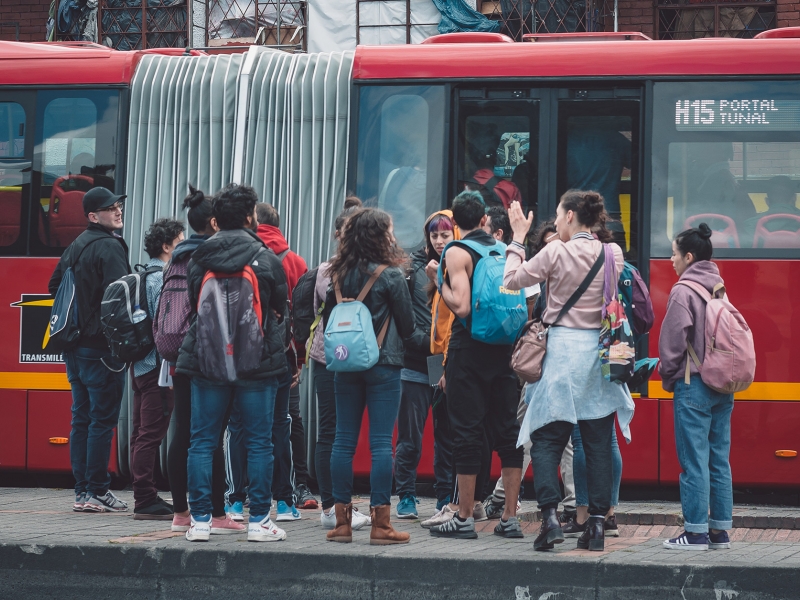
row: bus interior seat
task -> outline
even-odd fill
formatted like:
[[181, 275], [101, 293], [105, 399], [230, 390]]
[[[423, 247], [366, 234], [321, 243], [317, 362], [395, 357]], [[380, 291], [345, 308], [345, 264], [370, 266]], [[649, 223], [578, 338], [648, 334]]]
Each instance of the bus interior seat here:
[[711, 242], [714, 247], [719, 248], [741, 248], [737, 227], [735, 222], [732, 218], [725, 215], [710, 213], [705, 213], [692, 216], [687, 218], [684, 225], [685, 229], [696, 227], [702, 222], [706, 222], [712, 230]]
[[15, 190], [11, 190], [6, 187], [0, 187], [0, 246], [8, 246], [14, 243], [18, 239], [20, 230], [21, 210], [22, 204], [21, 199], [22, 195], [21, 188]]
[[86, 229], [87, 220], [83, 210], [82, 198], [87, 191], [92, 188], [94, 183], [92, 178], [84, 175], [70, 175], [60, 177], [54, 182], [51, 194], [50, 207], [47, 217], [49, 224], [49, 245], [53, 247], [65, 247]]
[[[783, 214], [779, 213], [762, 217], [757, 223], [753, 243], [753, 248], [800, 248], [800, 216], [792, 214]], [[781, 222], [781, 229], [771, 230], [766, 226], [774, 221]]]

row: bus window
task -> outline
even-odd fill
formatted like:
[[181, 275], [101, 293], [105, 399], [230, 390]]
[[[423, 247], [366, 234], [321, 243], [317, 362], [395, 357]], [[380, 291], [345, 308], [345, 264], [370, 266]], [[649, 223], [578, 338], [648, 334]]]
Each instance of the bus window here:
[[23, 186], [25, 182], [24, 173], [31, 163], [19, 161], [24, 157], [26, 119], [24, 109], [20, 104], [13, 102], [0, 102], [0, 247], [12, 246], [19, 238], [22, 209]]
[[47, 249], [64, 249], [86, 228], [87, 221], [83, 212], [82, 197], [90, 188], [103, 186], [115, 192], [114, 174], [116, 163], [117, 91], [89, 91], [85, 92], [40, 92], [38, 107], [40, 116], [37, 134], [36, 162], [41, 179], [40, 199], [35, 213], [39, 215], [38, 230], [38, 243], [43, 246], [42, 254], [53, 253]]
[[761, 254], [800, 248], [800, 97], [798, 85], [786, 82], [751, 84], [714, 84], [712, 93], [709, 84], [657, 84], [654, 136], [654, 174], [651, 242], [653, 256], [670, 256], [671, 239], [682, 230], [705, 222], [713, 229], [712, 242], [717, 256], [743, 256], [746, 251], [760, 250]]
[[627, 260], [636, 263], [638, 255], [638, 122], [639, 100], [591, 100], [563, 100], [559, 101], [558, 177], [557, 188], [559, 196], [569, 189], [592, 190], [602, 195], [609, 218], [606, 225], [624, 252]]
[[479, 192], [487, 206], [497, 205], [508, 208], [513, 201], [519, 201], [525, 210], [536, 210], [538, 129], [534, 124], [538, 122], [538, 102], [529, 100], [510, 100], [505, 98], [502, 90], [492, 91], [489, 99], [477, 98], [486, 94], [486, 90], [461, 90], [459, 113], [459, 144], [457, 193], [467, 188]]
[[408, 250], [418, 249], [424, 242], [423, 226], [428, 215], [443, 206], [444, 148], [444, 89], [440, 86], [416, 86], [386, 87], [362, 87], [359, 102], [357, 193], [366, 206], [376, 206], [391, 213], [394, 223], [394, 233], [399, 245]]

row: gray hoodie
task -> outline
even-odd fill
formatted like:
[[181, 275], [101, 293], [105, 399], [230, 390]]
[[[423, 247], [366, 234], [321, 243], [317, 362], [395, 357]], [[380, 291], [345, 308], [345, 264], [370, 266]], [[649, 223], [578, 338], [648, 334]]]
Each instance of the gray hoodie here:
[[[659, 370], [665, 391], [673, 392], [675, 383], [685, 375], [687, 356], [687, 342], [691, 343], [701, 364], [705, 354], [705, 342], [704, 338], [706, 302], [694, 290], [682, 285], [674, 285], [668, 298], [666, 314], [661, 329], [659, 340]], [[704, 260], [691, 264], [679, 279], [693, 281], [703, 285], [711, 294], [715, 285], [723, 282], [716, 264], [710, 261]], [[690, 360], [690, 373], [699, 374], [695, 364]]]

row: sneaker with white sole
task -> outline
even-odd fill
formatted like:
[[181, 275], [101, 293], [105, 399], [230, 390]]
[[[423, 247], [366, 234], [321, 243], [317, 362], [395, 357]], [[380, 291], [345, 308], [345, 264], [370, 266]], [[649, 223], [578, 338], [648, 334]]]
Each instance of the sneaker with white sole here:
[[209, 541], [211, 530], [211, 514], [206, 514], [208, 515], [191, 516], [191, 524], [185, 535], [187, 540], [191, 542], [200, 541]]
[[452, 519], [457, 512], [450, 508], [449, 504], [446, 504], [435, 514], [430, 518], [420, 523], [423, 528], [429, 529], [434, 526], [440, 525], [449, 520]]
[[73, 505], [73, 512], [83, 512], [84, 507], [88, 496], [86, 492], [82, 492], [76, 495], [75, 503]]
[[244, 522], [243, 509], [243, 502], [237, 501], [232, 504], [227, 504], [225, 508], [225, 512], [229, 515], [233, 521], [240, 522]]
[[327, 530], [331, 530], [335, 528], [336, 522], [335, 507], [330, 507], [327, 513], [325, 509], [321, 510], [320, 519], [323, 529]]
[[710, 549], [714, 550], [719, 549], [731, 549], [731, 543], [727, 531], [722, 530], [717, 533], [709, 532], [708, 537], [709, 541], [708, 545]]
[[283, 521], [292, 521], [299, 520], [302, 518], [298, 510], [294, 505], [290, 506], [284, 501], [278, 501], [276, 511], [276, 521], [280, 522]]
[[488, 519], [486, 511], [482, 502], [478, 502], [474, 505], [473, 512], [473, 518], [475, 522], [484, 521]]
[[362, 513], [355, 507], [353, 507], [352, 512], [352, 517], [351, 526], [352, 530], [359, 530], [366, 526], [371, 528], [372, 521], [370, 516]]
[[492, 494], [484, 501], [483, 506], [488, 520], [493, 520], [500, 519], [505, 509], [505, 501], [498, 499]]
[[129, 506], [123, 501], [119, 499], [109, 490], [104, 495], [100, 496], [94, 494], [90, 494], [85, 503], [83, 508], [83, 512], [126, 512]]
[[171, 532], [184, 532], [188, 531], [191, 525], [191, 516], [182, 516], [178, 514], [174, 514], [171, 526]]
[[494, 530], [494, 534], [506, 538], [523, 538], [524, 536], [517, 517], [513, 516], [506, 521], [500, 519]]
[[397, 518], [404, 519], [414, 519], [418, 518], [417, 508], [416, 507], [419, 501], [413, 494], [407, 494], [402, 497], [395, 510]]
[[251, 520], [248, 524], [248, 541], [259, 542], [264, 542], [281, 541], [286, 539], [286, 532], [273, 524], [268, 515], [259, 521]]
[[440, 525], [435, 526], [430, 528], [430, 535], [436, 537], [440, 537], [458, 539], [477, 539], [478, 535], [475, 529], [475, 521], [472, 517], [462, 520], [455, 515], [453, 518]]
[[663, 547], [670, 549], [698, 551], [704, 551], [709, 549], [709, 539], [707, 533], [692, 533], [684, 531], [678, 537], [663, 541]]
[[248, 528], [242, 523], [235, 521], [230, 514], [227, 514], [223, 517], [212, 517], [210, 534], [231, 534], [244, 533]]

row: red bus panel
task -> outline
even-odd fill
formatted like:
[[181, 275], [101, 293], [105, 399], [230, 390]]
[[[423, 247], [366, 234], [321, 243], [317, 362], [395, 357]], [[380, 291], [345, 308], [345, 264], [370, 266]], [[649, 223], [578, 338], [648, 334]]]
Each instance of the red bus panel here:
[[626, 484], [641, 484], [654, 485], [658, 483], [658, 465], [659, 413], [658, 400], [643, 398], [636, 398], [634, 418], [631, 424], [631, 444], [626, 443], [617, 424], [617, 438], [623, 461], [622, 481]]
[[0, 421], [0, 469], [7, 470], [25, 469], [26, 463], [26, 434], [27, 412], [27, 392], [23, 390], [0, 390], [0, 413], [2, 417]]
[[27, 443], [28, 453], [27, 466], [29, 471], [71, 472], [69, 443], [62, 443], [64, 439], [69, 440], [71, 431], [71, 412], [72, 398], [70, 392], [45, 391], [29, 391], [28, 396], [28, 435]]

